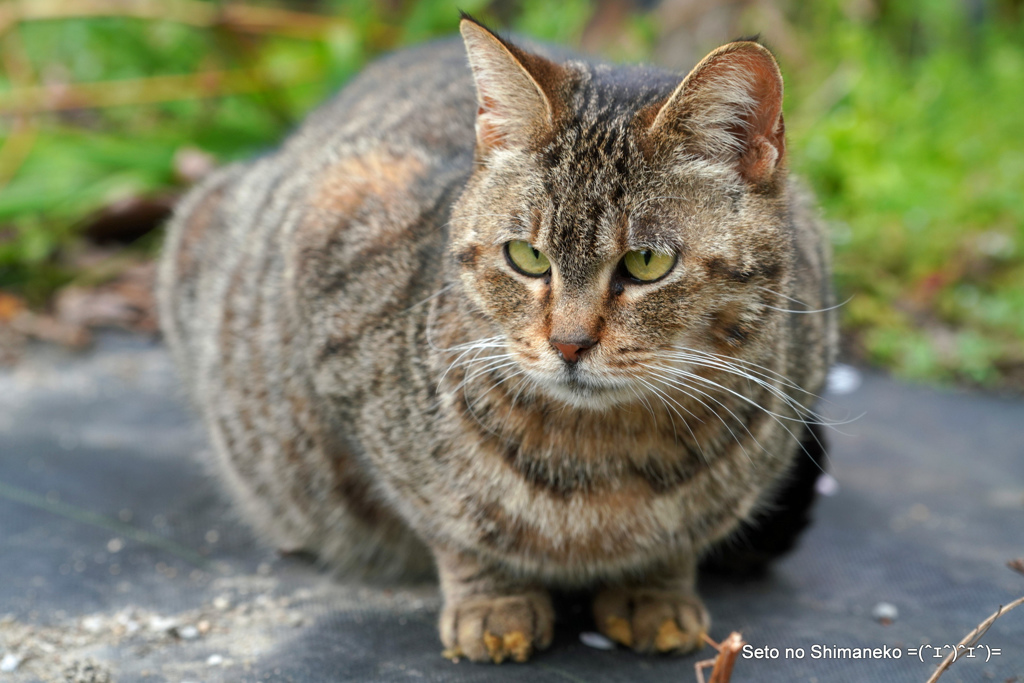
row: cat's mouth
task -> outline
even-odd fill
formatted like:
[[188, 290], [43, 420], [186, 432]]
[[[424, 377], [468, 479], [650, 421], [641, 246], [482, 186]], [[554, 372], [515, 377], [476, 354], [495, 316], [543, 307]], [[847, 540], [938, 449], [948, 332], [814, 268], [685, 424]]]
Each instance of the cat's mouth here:
[[577, 366], [570, 366], [563, 369], [553, 381], [545, 382], [545, 388], [553, 397], [574, 407], [601, 410], [609, 409], [626, 401], [633, 395], [624, 384], [597, 377]]

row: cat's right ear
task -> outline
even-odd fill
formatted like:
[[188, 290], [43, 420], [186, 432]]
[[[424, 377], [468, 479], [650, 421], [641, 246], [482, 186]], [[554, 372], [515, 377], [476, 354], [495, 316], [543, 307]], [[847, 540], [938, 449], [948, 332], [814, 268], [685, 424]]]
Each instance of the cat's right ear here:
[[782, 175], [776, 171], [785, 167], [785, 129], [782, 112], [783, 79], [775, 58], [767, 48], [754, 41], [737, 41], [718, 48], [695, 67], [671, 96], [658, 109], [648, 132], [674, 140], [687, 156], [729, 164], [748, 182], [761, 186], [770, 185]]
[[527, 146], [531, 142], [551, 131], [557, 112], [557, 102], [552, 92], [564, 74], [562, 67], [538, 56], [523, 51], [498, 37], [485, 27], [464, 13], [460, 26], [476, 86], [478, 106], [476, 122], [477, 155], [482, 158], [497, 149]]

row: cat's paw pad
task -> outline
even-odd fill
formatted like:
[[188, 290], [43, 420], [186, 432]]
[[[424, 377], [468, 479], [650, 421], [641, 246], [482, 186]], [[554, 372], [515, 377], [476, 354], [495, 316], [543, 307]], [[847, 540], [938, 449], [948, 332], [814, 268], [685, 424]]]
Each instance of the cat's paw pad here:
[[444, 655], [451, 659], [465, 657], [473, 661], [490, 661], [500, 663], [508, 659], [518, 662], [525, 662], [535, 649], [544, 649], [550, 645], [553, 635], [554, 613], [548, 594], [540, 592], [532, 592], [524, 595], [493, 597], [477, 597], [445, 606], [441, 619], [441, 637], [445, 648]]
[[689, 593], [643, 589], [608, 589], [601, 592], [594, 600], [594, 614], [599, 630], [609, 638], [639, 652], [665, 652], [684, 653], [699, 649], [703, 644], [703, 637], [709, 626], [709, 615], [697, 596]]

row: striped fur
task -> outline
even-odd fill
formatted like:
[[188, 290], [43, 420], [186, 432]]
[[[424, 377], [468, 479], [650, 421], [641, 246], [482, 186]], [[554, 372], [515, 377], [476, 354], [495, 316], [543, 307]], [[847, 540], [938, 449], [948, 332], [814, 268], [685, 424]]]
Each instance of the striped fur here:
[[[440, 629], [449, 653], [477, 659], [523, 659], [551, 641], [549, 585], [594, 586], [599, 628], [638, 650], [685, 650], [696, 646], [708, 619], [693, 590], [696, 557], [753, 512], [785, 478], [835, 346], [834, 322], [831, 307], [827, 243], [807, 197], [786, 175], [778, 70], [766, 49], [737, 42], [715, 52], [686, 79], [656, 69], [549, 60], [511, 46], [467, 18], [462, 23], [473, 71], [463, 46], [450, 40], [400, 52], [371, 66], [272, 155], [220, 171], [183, 200], [171, 225], [159, 275], [161, 315], [167, 339], [213, 437], [219, 470], [247, 518], [283, 548], [311, 550], [339, 571], [381, 576], [420, 574], [436, 566], [447, 601]], [[623, 283], [616, 266], [631, 248], [678, 253], [676, 268], [656, 284]], [[526, 278], [509, 267], [502, 245], [522, 238], [549, 256], [554, 267], [547, 278]], [[550, 340], [584, 334], [599, 341], [575, 366], [562, 360]]]

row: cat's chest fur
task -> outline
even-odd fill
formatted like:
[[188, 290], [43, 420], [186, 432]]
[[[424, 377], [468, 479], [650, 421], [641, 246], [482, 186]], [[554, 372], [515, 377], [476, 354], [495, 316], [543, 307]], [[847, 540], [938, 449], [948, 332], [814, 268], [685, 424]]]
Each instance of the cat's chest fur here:
[[[770, 392], [726, 381], [721, 392], [700, 400], [666, 389], [667, 403], [653, 398], [610, 410], [567, 410], [564, 405], [523, 391], [523, 384], [505, 380], [500, 373], [501, 361], [486, 362], [487, 349], [464, 349], [445, 336], [457, 308], [440, 288], [430, 300], [396, 318], [401, 324], [367, 328], [350, 340], [343, 355], [328, 341], [329, 350], [316, 353], [319, 394], [331, 402], [331, 412], [343, 436], [345, 457], [355, 457], [374, 471], [375, 487], [420, 535], [441, 542], [467, 544], [517, 570], [538, 573], [567, 585], [638, 570], [674, 553], [696, 553], [747, 515], [765, 486], [789, 462], [772, 454], [786, 451], [792, 434], [777, 427], [766, 410], [785, 412], [784, 401]], [[725, 405], [731, 391], [748, 398]], [[472, 353], [478, 363], [461, 363]]]

